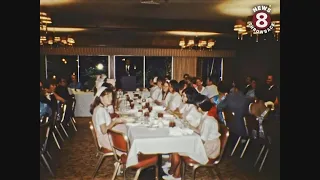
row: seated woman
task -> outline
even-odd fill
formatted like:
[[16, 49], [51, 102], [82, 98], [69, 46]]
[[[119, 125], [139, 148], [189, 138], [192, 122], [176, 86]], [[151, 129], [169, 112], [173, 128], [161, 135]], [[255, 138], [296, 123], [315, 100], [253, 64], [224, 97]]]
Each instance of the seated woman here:
[[108, 87], [104, 86], [98, 89], [93, 103], [91, 105], [90, 109], [90, 113], [93, 114], [92, 117], [93, 122], [97, 135], [98, 142], [100, 146], [111, 151], [112, 151], [111, 145], [107, 134], [107, 130], [119, 124], [123, 123], [124, 122], [120, 119], [116, 118], [112, 120], [110, 115], [106, 109], [106, 107], [110, 106], [112, 103], [112, 94], [113, 90], [109, 85]]
[[[193, 128], [195, 127], [190, 126], [190, 129], [194, 130], [197, 134], [199, 134], [203, 142], [207, 157], [210, 159], [214, 159], [218, 157], [220, 153], [220, 141], [219, 137], [220, 137], [218, 121], [213, 117], [207, 115], [208, 111], [212, 108], [213, 105], [207, 97], [203, 95], [200, 95], [195, 98], [195, 102], [198, 108], [198, 110], [202, 115], [200, 124], [198, 128]], [[185, 155], [183, 154], [173, 153], [171, 157], [171, 165], [172, 163], [170, 170], [164, 168], [164, 173], [168, 172], [168, 175], [162, 177], [166, 180], [168, 179], [173, 180], [180, 180], [181, 178], [181, 174], [180, 170], [181, 166], [181, 159], [180, 155]]]
[[175, 111], [179, 112], [179, 108], [182, 102], [182, 100], [181, 95], [177, 92], [179, 92], [179, 85], [177, 81], [175, 80], [171, 80], [169, 84], [169, 86], [170, 98], [168, 102], [168, 107], [167, 105], [166, 110], [170, 110], [174, 112]]
[[157, 105], [161, 105], [165, 107], [169, 106], [168, 105], [168, 104], [170, 97], [171, 94], [169, 92], [169, 83], [166, 81], [165, 81], [162, 86], [162, 99], [161, 101], [155, 100], [155, 102]]
[[156, 101], [161, 102], [162, 100], [162, 86], [164, 82], [164, 79], [160, 77], [159, 77], [157, 78], [156, 79], [156, 83], [154, 87], [150, 90], [150, 96], [154, 103]]
[[199, 95], [200, 95], [195, 89], [191, 87], [187, 87], [182, 93], [182, 100], [185, 104], [184, 108], [179, 112], [182, 113], [182, 117], [183, 119], [188, 121], [190, 125], [194, 127], [198, 127], [200, 123], [201, 115], [201, 113], [199, 113], [195, 104], [195, 98]]

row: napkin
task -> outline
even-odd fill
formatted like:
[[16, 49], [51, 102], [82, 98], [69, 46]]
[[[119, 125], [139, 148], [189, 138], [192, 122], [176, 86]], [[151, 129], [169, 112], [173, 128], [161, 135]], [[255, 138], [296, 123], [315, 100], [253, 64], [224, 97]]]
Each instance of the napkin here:
[[138, 109], [130, 109], [125, 112], [128, 114], [134, 114], [138, 112]]
[[172, 136], [179, 136], [186, 135], [190, 135], [194, 132], [190, 129], [186, 128], [182, 129], [178, 127], [172, 127], [174, 128], [169, 128], [169, 135]]
[[153, 106], [153, 110], [157, 112], [163, 112], [165, 109], [165, 107], [161, 106]]

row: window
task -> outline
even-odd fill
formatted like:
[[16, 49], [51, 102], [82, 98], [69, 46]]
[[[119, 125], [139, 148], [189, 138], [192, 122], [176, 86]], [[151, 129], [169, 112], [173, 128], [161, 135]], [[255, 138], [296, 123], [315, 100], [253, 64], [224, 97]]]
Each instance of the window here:
[[80, 75], [79, 79], [86, 89], [91, 89], [94, 87], [96, 78], [96, 75], [101, 74], [106, 74], [108, 77], [108, 64], [109, 56], [80, 56], [79, 59], [79, 71]]
[[[143, 67], [144, 57], [142, 56], [115, 56], [115, 62], [116, 86], [117, 88], [121, 88], [121, 84], [120, 82], [122, 77], [127, 76], [135, 76], [136, 78], [136, 88], [139, 87], [143, 87], [143, 78], [144, 76], [143, 71]], [[129, 69], [125, 68], [128, 67]], [[130, 65], [128, 66], [125, 65]]]
[[153, 76], [163, 77], [163, 78], [168, 75], [172, 80], [172, 57], [160, 57], [150, 56], [146, 56], [145, 59], [145, 87], [149, 87], [149, 82], [150, 78], [155, 77]]
[[40, 54], [40, 80], [42, 80], [46, 79], [46, 68], [45, 57], [46, 59], [45, 55]]
[[206, 79], [211, 76], [214, 76], [218, 82], [222, 80], [223, 70], [223, 58], [219, 58], [203, 57], [198, 57], [197, 62], [197, 76], [202, 78], [205, 83], [206, 81]]
[[66, 77], [69, 81], [71, 75], [74, 74], [78, 76], [78, 56], [74, 56], [58, 55], [47, 55], [47, 79], [53, 79], [62, 77]]

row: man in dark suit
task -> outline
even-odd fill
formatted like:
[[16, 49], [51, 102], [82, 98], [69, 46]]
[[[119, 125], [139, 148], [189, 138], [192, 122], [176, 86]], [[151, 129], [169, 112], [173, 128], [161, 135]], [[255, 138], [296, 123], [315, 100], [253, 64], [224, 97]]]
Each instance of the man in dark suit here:
[[251, 87], [252, 77], [251, 76], [247, 76], [245, 81], [246, 83], [245, 87], [243, 91], [243, 92], [245, 96], [247, 92], [253, 88]]
[[43, 87], [44, 91], [40, 93], [40, 102], [46, 103], [51, 109], [53, 114], [57, 111], [58, 103], [57, 105], [57, 100], [54, 94], [53, 94], [55, 90], [56, 86], [54, 82], [52, 81], [44, 81], [43, 83]]
[[273, 102], [275, 106], [279, 105], [279, 97], [280, 99], [279, 95], [280, 95], [278, 87], [275, 84], [273, 75], [269, 75], [267, 76], [266, 85], [265, 94], [263, 99], [265, 102], [269, 101]]
[[233, 112], [234, 112], [234, 117], [233, 121], [226, 119], [227, 126], [229, 127], [231, 132], [239, 136], [244, 136], [247, 134], [246, 131], [243, 118], [248, 112], [249, 101], [248, 100], [245, 96], [239, 89], [240, 88], [236, 85], [235, 84], [233, 93], [228, 94], [225, 99], [220, 102], [217, 106], [218, 110], [220, 111], [227, 110]]
[[132, 65], [130, 60], [128, 59], [125, 60], [124, 77], [125, 76], [135, 76], [136, 72], [135, 74], [135, 69], [134, 65]]

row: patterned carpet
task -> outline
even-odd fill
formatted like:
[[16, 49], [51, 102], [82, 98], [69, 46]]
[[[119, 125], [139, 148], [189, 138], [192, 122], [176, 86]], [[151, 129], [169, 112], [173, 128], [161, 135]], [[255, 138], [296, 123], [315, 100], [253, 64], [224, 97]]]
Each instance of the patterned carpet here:
[[[62, 143], [62, 150], [58, 149], [52, 140], [49, 143], [49, 151], [54, 159], [50, 160], [52, 169], [55, 174], [56, 178], [52, 178], [46, 169], [40, 166], [40, 179], [45, 180], [55, 179], [58, 180], [88, 180], [93, 178], [91, 176], [98, 159], [95, 155], [96, 151], [88, 124], [89, 118], [76, 118], [78, 131], [74, 132], [70, 127], [68, 131], [71, 139], [67, 139]], [[246, 153], [242, 159], [239, 158], [240, 150], [234, 156], [230, 157], [230, 148], [228, 148], [219, 166], [220, 171], [224, 180], [275, 180], [280, 179], [280, 166], [279, 153], [270, 153], [265, 163], [264, 169], [258, 174], [258, 168], [253, 167], [254, 160], [259, 152], [256, 145], [253, 143], [249, 145]], [[105, 160], [96, 176], [95, 180], [110, 180], [114, 169], [114, 161], [113, 156]], [[213, 180], [218, 179], [213, 171], [203, 168], [198, 170], [197, 169], [196, 180]], [[142, 180], [154, 180], [154, 172], [152, 168], [142, 172], [139, 179]], [[191, 180], [191, 169], [187, 169], [186, 174], [186, 179]], [[128, 170], [128, 179], [133, 179], [134, 173], [136, 172]], [[122, 180], [123, 176], [118, 176], [116, 180]], [[230, 144], [235, 144], [231, 140]], [[277, 152], [274, 149], [273, 152]]]

